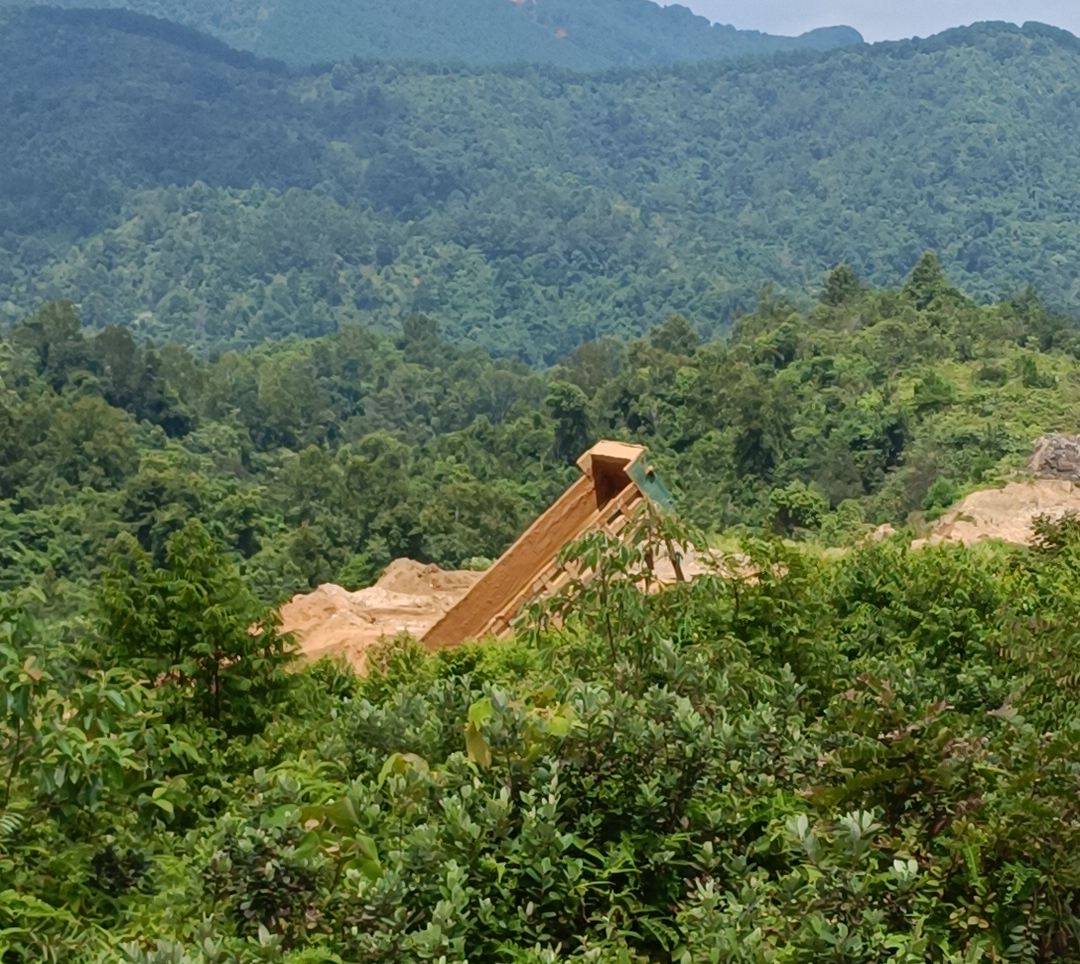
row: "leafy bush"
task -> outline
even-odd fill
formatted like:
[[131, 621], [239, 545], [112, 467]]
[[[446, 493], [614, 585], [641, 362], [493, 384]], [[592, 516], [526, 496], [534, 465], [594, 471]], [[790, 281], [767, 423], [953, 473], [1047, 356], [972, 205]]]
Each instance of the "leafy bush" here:
[[[108, 737], [95, 733], [93, 687], [66, 705], [24, 654], [37, 633], [24, 619], [5, 622], [7, 708], [3, 768], [15, 774], [0, 820], [1, 913], [5, 964], [35, 961], [242, 962], [501, 960], [606, 962], [792, 961], [1079, 961], [1080, 807], [1075, 790], [1080, 737], [1074, 701], [1080, 562], [1068, 522], [1039, 524], [1045, 541], [1034, 549], [905, 548], [896, 542], [868, 543], [832, 559], [776, 542], [749, 542], [720, 562], [727, 574], [661, 589], [644, 577], [644, 561], [691, 535], [663, 518], [642, 517], [626, 543], [593, 537], [567, 551], [580, 567], [564, 593], [526, 615], [516, 642], [437, 655], [401, 639], [373, 654], [371, 676], [356, 682], [323, 665], [302, 673], [292, 701], [273, 702], [266, 734], [198, 767], [173, 759], [161, 773], [144, 748], [177, 738], [161, 715], [113, 716]], [[128, 746], [131, 770], [103, 768], [100, 798], [70, 796], [37, 779], [55, 725], [85, 748]], [[60, 715], [36, 714], [33, 741], [18, 736], [25, 691]], [[182, 784], [207, 807], [186, 814], [181, 835], [168, 811]]]
[[798, 530], [814, 530], [820, 526], [829, 508], [828, 501], [822, 492], [815, 486], [796, 481], [781, 489], [774, 489], [769, 496], [769, 502], [772, 513], [773, 524], [778, 532], [790, 534]]

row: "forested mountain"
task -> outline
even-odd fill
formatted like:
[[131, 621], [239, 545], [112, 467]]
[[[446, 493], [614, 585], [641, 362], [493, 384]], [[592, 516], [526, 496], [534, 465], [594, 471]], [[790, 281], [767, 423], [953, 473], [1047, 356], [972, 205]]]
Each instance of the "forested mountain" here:
[[[349, 63], [298, 72], [187, 28], [132, 12], [0, 8], [0, 749], [0, 964], [764, 964], [1080, 963], [1080, 723], [1075, 695], [1080, 659], [1080, 519], [1037, 520], [1033, 546], [910, 547], [910, 538], [965, 492], [1015, 475], [1036, 437], [1080, 423], [1080, 79], [1080, 43], [1058, 30], [987, 25], [922, 42], [606, 73]], [[677, 497], [681, 518], [643, 513], [624, 542], [600, 531], [567, 550], [579, 564], [553, 598], [529, 605], [511, 640], [432, 653], [403, 637], [367, 652], [366, 679], [337, 664], [300, 665], [273, 605], [328, 579], [357, 589], [397, 556], [477, 569], [503, 550], [576, 474], [574, 458], [601, 436], [641, 442]], [[704, 538], [731, 548], [718, 577], [659, 590], [644, 573], [657, 554]], [[225, 26], [250, 26], [250, 5], [205, 5]], [[870, 538], [883, 521], [910, 528], [891, 540]], [[541, 22], [553, 5], [503, 12]]]
[[355, 64], [297, 76], [178, 27], [122, 11], [7, 11], [0, 35], [0, 317], [12, 323], [49, 299], [71, 298], [91, 326], [123, 323], [142, 337], [176, 338], [201, 349], [228, 348], [295, 333], [319, 335], [352, 320], [392, 331], [417, 310], [434, 316], [447, 337], [536, 362], [550, 361], [594, 336], [642, 332], [678, 311], [709, 334], [723, 329], [772, 281], [797, 296], [813, 296], [825, 271], [843, 260], [877, 283], [894, 283], [907, 274], [925, 248], [937, 249], [954, 279], [976, 298], [1035, 284], [1058, 309], [1079, 307], [1080, 196], [1076, 190], [1080, 152], [1080, 54], [1073, 36], [1041, 26], [986, 25], [924, 41], [786, 57], [770, 62], [715, 64], [582, 75], [541, 67], [473, 72]]
[[420, 61], [473, 65], [534, 63], [588, 70], [627, 65], [662, 64], [798, 50], [824, 50], [863, 43], [860, 35], [850, 27], [825, 27], [793, 39], [712, 24], [681, 6], [662, 7], [650, 0], [350, 0], [344, 4], [303, 0], [134, 0], [63, 0], [52, 5], [64, 7], [121, 8], [183, 24], [213, 35], [235, 47], [299, 66], [360, 57], [366, 59]]

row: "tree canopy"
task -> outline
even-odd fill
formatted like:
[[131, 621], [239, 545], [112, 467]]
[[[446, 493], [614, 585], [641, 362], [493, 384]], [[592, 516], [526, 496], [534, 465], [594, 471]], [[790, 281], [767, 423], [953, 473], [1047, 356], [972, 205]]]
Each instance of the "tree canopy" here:
[[[988, 306], [968, 299], [927, 252], [900, 288], [876, 289], [843, 264], [824, 277], [818, 305], [804, 311], [771, 293], [720, 342], [703, 339], [687, 318], [672, 316], [642, 339], [590, 341], [543, 371], [445, 341], [431, 317], [410, 316], [395, 336], [358, 326], [202, 359], [177, 343], [146, 344], [124, 328], [84, 329], [72, 303], [47, 304], [0, 338], [0, 956], [4, 964], [339, 964], [388, 960], [606, 964], [933, 961], [1079, 962], [1076, 675], [1080, 561], [1077, 518], [1038, 521], [1034, 547], [908, 547], [909, 534], [881, 544], [866, 539], [878, 522], [917, 525], [971, 487], [991, 484], [1022, 465], [1035, 435], [1074, 427], [1080, 406], [1080, 331], [1030, 293]], [[643, 442], [678, 496], [682, 520], [644, 516], [627, 542], [597, 532], [567, 551], [583, 573], [525, 612], [513, 641], [432, 653], [404, 638], [371, 653], [366, 680], [335, 664], [291, 665], [291, 639], [278, 635], [272, 605], [322, 581], [365, 586], [397, 555], [455, 565], [498, 554], [573, 477], [579, 449], [604, 436]], [[668, 545], [701, 544], [700, 529], [731, 547], [720, 577], [650, 593], [642, 568]]]
[[842, 265], [826, 277], [819, 306], [805, 311], [773, 295], [738, 322], [727, 342], [704, 341], [689, 320], [674, 315], [643, 339], [589, 341], [544, 371], [452, 344], [426, 315], [409, 317], [396, 337], [354, 325], [315, 339], [292, 339], [203, 360], [177, 344], [143, 345], [124, 328], [83, 329], [71, 303], [51, 304], [17, 324], [0, 344], [0, 587], [35, 586], [55, 597], [53, 607], [75, 612], [106, 570], [119, 536], [149, 564], [167, 568], [171, 542], [194, 519], [232, 551], [240, 573], [268, 603], [328, 580], [364, 586], [393, 558], [405, 556], [455, 567], [475, 558], [496, 558], [575, 476], [574, 460], [600, 437], [645, 443], [662, 475], [678, 489], [682, 515], [707, 530], [764, 529], [834, 545], [849, 545], [883, 522], [900, 526], [944, 509], [968, 488], [994, 482], [1024, 465], [1034, 439], [1048, 431], [1074, 431], [1080, 399], [1080, 338], [1073, 322], [1048, 310], [1033, 293], [982, 307], [957, 290], [927, 253], [901, 288], [877, 290]]
[[[483, 964], [655, 964], [871, 962], [1078, 962], [1080, 817], [1076, 787], [1078, 728], [1075, 697], [1080, 546], [1074, 521], [1047, 525], [1036, 549], [907, 548], [893, 541], [828, 559], [762, 540], [743, 542], [727, 576], [650, 594], [641, 589], [641, 563], [662, 543], [636, 540], [634, 550], [601, 534], [575, 550], [601, 564], [595, 581], [571, 584], [525, 620], [515, 641], [431, 653], [404, 639], [384, 644], [366, 681], [330, 664], [298, 669], [273, 701], [261, 686], [230, 691], [229, 718], [257, 707], [262, 727], [223, 733], [219, 716], [182, 715], [191, 685], [183, 674], [147, 679], [142, 655], [111, 646], [128, 632], [111, 618], [61, 639], [0, 597], [0, 957], [7, 964], [290, 964], [450, 960]], [[232, 640], [246, 603], [222, 597], [207, 620], [202, 605], [229, 577], [190, 529], [173, 548], [200, 546], [179, 583], [151, 564], [128, 590], [161, 590], [157, 619], [208, 643]], [[252, 677], [242, 660], [199, 666], [208, 681], [224, 667], [237, 684]]]

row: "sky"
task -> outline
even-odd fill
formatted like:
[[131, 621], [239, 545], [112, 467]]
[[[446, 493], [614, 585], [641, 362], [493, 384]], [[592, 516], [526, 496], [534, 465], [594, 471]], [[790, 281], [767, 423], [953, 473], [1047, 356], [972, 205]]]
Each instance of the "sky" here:
[[783, 35], [796, 35], [816, 27], [844, 24], [855, 27], [871, 42], [920, 36], [925, 37], [948, 28], [984, 20], [1002, 20], [1017, 23], [1033, 20], [1058, 26], [1080, 35], [1080, 0], [677, 0], [683, 5], [716, 22]]

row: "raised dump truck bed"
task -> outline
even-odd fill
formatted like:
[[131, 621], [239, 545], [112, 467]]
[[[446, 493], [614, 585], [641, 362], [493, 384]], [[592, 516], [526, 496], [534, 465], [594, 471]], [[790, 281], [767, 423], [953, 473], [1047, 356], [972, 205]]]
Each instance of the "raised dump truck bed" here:
[[647, 499], [664, 508], [672, 508], [671, 495], [645, 461], [646, 450], [640, 446], [604, 440], [593, 447], [576, 462], [583, 474], [496, 562], [451, 610], [423, 636], [423, 643], [433, 649], [455, 646], [469, 639], [506, 636], [510, 631], [511, 623], [527, 600], [556, 590], [566, 577], [557, 560], [562, 547], [593, 530], [617, 534], [637, 508]]

